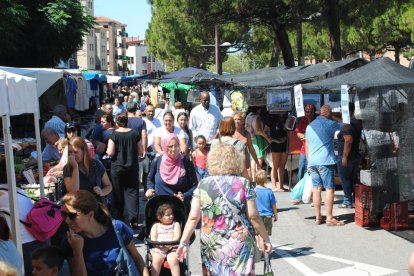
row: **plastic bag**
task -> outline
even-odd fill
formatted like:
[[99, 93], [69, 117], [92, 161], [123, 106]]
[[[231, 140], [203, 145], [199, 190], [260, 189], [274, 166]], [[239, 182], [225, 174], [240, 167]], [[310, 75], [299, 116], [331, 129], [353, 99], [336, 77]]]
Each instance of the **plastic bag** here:
[[308, 177], [309, 178], [307, 173], [305, 173], [304, 177], [296, 184], [290, 193], [290, 196], [292, 200], [302, 200], [303, 190], [304, 192], [305, 183]]
[[[313, 186], [312, 184], [312, 180], [311, 176], [308, 176], [306, 179], [303, 192], [302, 198], [302, 202], [306, 203], [310, 203], [312, 198], [312, 190]], [[305, 173], [305, 176], [309, 174], [307, 173]]]

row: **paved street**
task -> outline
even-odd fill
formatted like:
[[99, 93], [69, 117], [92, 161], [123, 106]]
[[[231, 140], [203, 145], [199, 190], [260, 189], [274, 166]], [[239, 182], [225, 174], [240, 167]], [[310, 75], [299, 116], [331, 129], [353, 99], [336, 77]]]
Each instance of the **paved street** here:
[[[412, 243], [379, 228], [363, 228], [355, 225], [353, 217], [354, 209], [337, 209], [337, 204], [341, 202], [342, 191], [336, 191], [335, 196], [336, 205], [333, 214], [341, 220], [346, 220], [346, 225], [341, 227], [328, 227], [324, 224], [320, 225], [314, 225], [314, 210], [309, 204], [295, 205], [290, 204], [289, 193], [276, 193], [279, 212], [279, 221], [274, 224], [273, 233], [271, 240], [274, 246], [271, 263], [275, 275], [350, 275], [354, 276], [365, 275], [377, 276], [384, 275], [407, 275], [406, 265], [408, 256], [414, 248]], [[193, 275], [201, 275], [201, 269], [199, 247], [199, 242], [197, 239], [191, 247], [190, 260], [190, 270]], [[259, 264], [256, 270], [256, 274], [263, 275], [263, 265]], [[143, 254], [146, 247], [141, 243], [137, 243], [138, 250]]]

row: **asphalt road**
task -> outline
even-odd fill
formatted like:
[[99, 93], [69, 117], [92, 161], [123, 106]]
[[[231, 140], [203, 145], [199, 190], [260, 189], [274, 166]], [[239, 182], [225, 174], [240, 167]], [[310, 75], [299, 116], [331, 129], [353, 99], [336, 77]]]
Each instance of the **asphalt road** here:
[[[363, 228], [354, 224], [354, 209], [340, 209], [336, 207], [341, 202], [343, 191], [335, 191], [335, 199], [334, 216], [341, 220], [345, 220], [346, 226], [334, 227], [314, 224], [315, 217], [313, 208], [308, 204], [292, 205], [290, 200], [289, 193], [275, 193], [278, 201], [279, 219], [273, 226], [273, 234], [271, 238], [274, 248], [271, 258], [271, 264], [275, 275], [350, 275], [354, 276], [365, 275], [375, 276], [386, 275], [407, 275], [407, 258], [414, 248], [412, 243], [380, 228]], [[199, 242], [197, 232], [197, 238], [190, 248], [189, 267], [192, 275], [201, 275], [201, 270]], [[145, 255], [145, 245], [137, 240], [137, 247], [141, 254]], [[259, 263], [256, 268], [256, 275], [263, 275], [263, 264]], [[324, 205], [321, 210], [324, 216]]]

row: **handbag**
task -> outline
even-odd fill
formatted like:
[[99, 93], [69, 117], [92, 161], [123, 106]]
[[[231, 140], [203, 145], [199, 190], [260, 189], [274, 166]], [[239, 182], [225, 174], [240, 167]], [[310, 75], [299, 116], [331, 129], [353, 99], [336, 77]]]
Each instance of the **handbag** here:
[[[47, 240], [55, 234], [63, 221], [63, 218], [61, 214], [62, 206], [46, 198], [42, 198], [35, 202], [32, 208], [28, 213], [25, 221], [21, 220], [20, 221], [33, 236], [37, 240], [42, 242]], [[10, 216], [10, 213], [2, 210], [1, 212], [5, 214]], [[17, 192], [21, 195], [31, 199], [31, 198], [24, 194]]]
[[116, 259], [115, 275], [120, 276], [131, 276], [140, 275], [134, 261], [124, 243], [119, 232], [119, 229], [117, 228], [114, 220], [112, 220], [112, 224], [119, 244], [120, 246], [120, 250]]
[[[232, 211], [233, 213], [233, 217], [236, 218], [242, 225], [242, 221], [239, 215], [238, 216], [239, 211], [230, 203], [225, 195], [216, 179], [214, 179], [220, 191], [223, 198], [226, 202], [228, 206]], [[254, 250], [254, 261], [255, 263], [259, 263], [261, 260], [261, 253], [256, 243], [254, 238], [251, 234], [249, 230], [248, 231], [249, 235], [251, 238], [253, 242]]]
[[265, 253], [264, 260], [264, 271], [263, 276], [273, 276], [274, 274], [271, 267], [270, 259], [270, 255], [267, 253]]

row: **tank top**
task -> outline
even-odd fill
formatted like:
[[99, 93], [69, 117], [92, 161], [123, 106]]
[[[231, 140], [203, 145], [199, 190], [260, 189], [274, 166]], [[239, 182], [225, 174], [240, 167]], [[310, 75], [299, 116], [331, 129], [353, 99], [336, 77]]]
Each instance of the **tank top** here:
[[[207, 154], [202, 154], [198, 149], [194, 151], [194, 162], [196, 166], [197, 167], [202, 169], [206, 169]], [[206, 153], [207, 153], [207, 151], [203, 152]]]
[[157, 237], [158, 237], [157, 241], [163, 242], [164, 241], [173, 241], [174, 237], [174, 227], [175, 221], [170, 225], [164, 225], [160, 223], [157, 223]]

